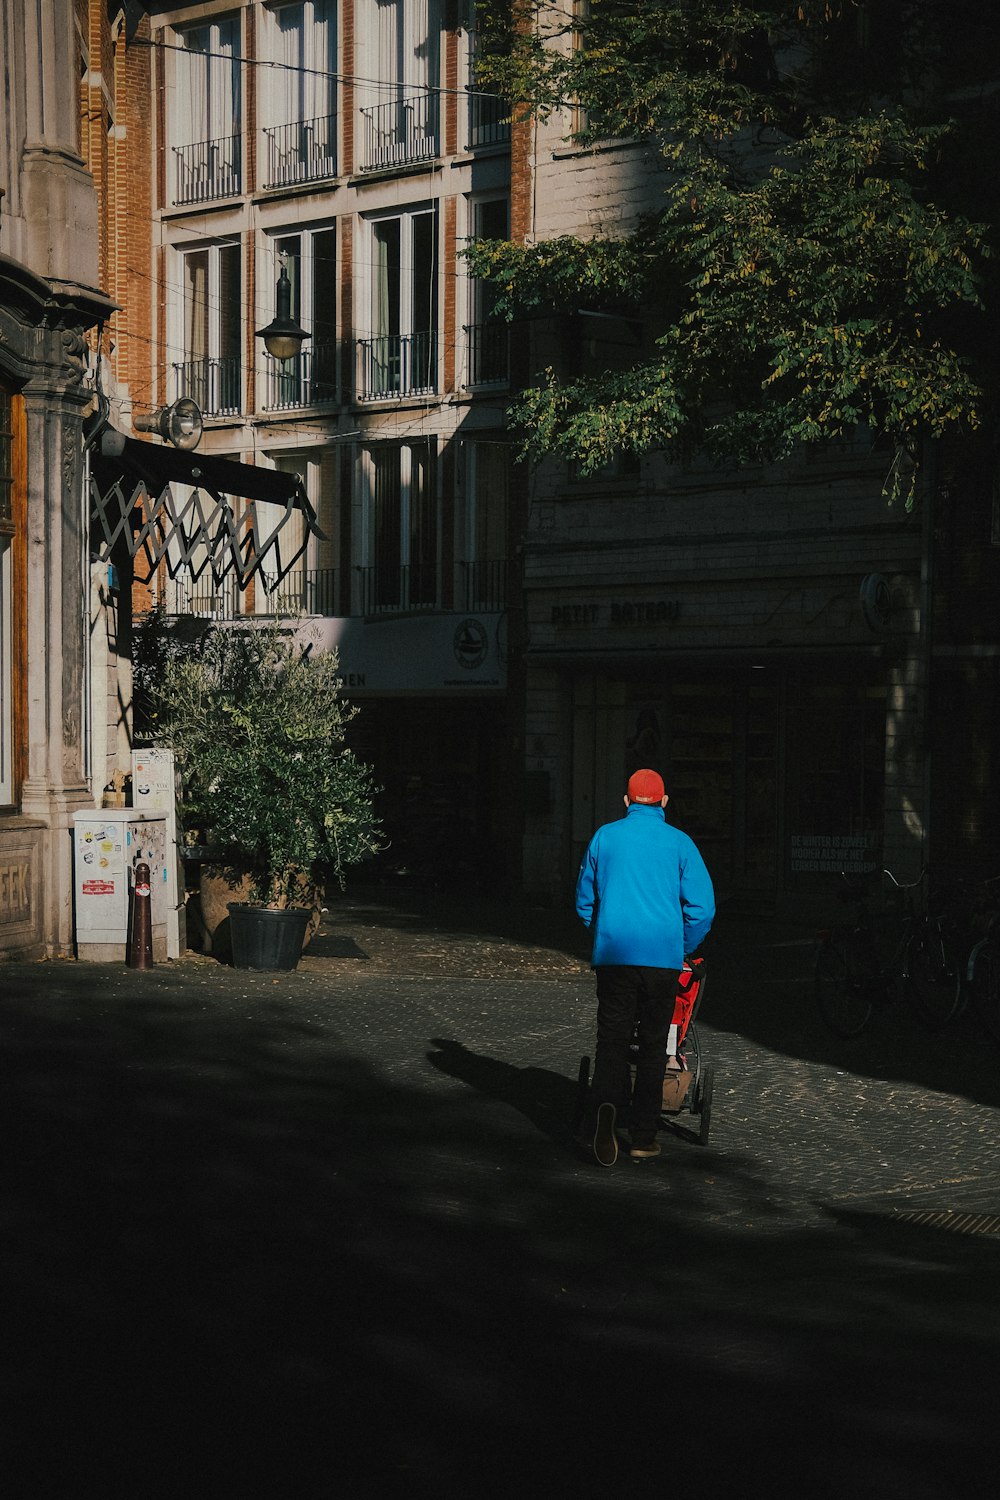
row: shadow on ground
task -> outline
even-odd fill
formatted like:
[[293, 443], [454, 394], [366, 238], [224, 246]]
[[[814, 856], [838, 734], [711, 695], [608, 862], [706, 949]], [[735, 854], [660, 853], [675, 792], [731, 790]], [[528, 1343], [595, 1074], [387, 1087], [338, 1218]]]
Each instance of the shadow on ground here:
[[237, 975], [222, 1000], [206, 1005], [177, 984], [109, 989], [95, 1010], [78, 988], [86, 975], [53, 969], [47, 986], [4, 993], [2, 1033], [7, 1180], [3, 1197], [3, 1454], [8, 1494], [198, 1495], [457, 1494], [618, 1494], [640, 1469], [667, 1492], [765, 1494], [786, 1483], [805, 1495], [956, 1495], [969, 1491], [995, 1448], [996, 1243], [845, 1215], [810, 1233], [775, 1218], [762, 1185], [752, 1227], [718, 1219], [713, 1186], [741, 1167], [697, 1148], [671, 1156], [669, 1177], [633, 1178], [579, 1166], [532, 1112], [548, 1081], [513, 1074], [446, 1039], [434, 1048], [445, 1072], [477, 1068], [483, 1089], [518, 1106], [502, 1118], [428, 1066], [427, 1083], [392, 1084], [341, 1046], [333, 1017], [310, 1012], [272, 981]]

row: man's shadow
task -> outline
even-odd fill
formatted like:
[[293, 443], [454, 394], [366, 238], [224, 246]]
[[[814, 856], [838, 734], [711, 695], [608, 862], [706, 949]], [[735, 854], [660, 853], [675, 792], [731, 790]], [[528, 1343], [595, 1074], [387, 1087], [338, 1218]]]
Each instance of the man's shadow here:
[[477, 1091], [512, 1107], [525, 1116], [535, 1129], [560, 1144], [569, 1144], [574, 1133], [579, 1102], [579, 1088], [576, 1080], [536, 1067], [521, 1068], [475, 1053], [459, 1042], [450, 1039], [432, 1038], [431, 1045], [439, 1050], [427, 1053], [427, 1060], [441, 1072], [466, 1083]]

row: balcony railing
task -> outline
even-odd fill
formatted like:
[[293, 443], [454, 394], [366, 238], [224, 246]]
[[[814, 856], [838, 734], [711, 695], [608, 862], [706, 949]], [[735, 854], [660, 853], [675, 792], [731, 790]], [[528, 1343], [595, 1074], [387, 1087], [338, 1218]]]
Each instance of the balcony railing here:
[[266, 356], [264, 410], [270, 411], [289, 410], [303, 407], [334, 404], [337, 398], [336, 367], [337, 346], [333, 343], [320, 343], [302, 351], [299, 355], [283, 361]]
[[331, 617], [336, 614], [336, 569], [293, 569], [269, 592], [268, 585], [275, 585], [276, 575], [263, 571], [259, 574], [260, 584], [255, 591], [255, 614], [273, 616], [302, 613], [312, 615]]
[[241, 174], [242, 134], [235, 134], [228, 137], [173, 148], [176, 166], [175, 205], [199, 203], [240, 194], [241, 188]]
[[468, 383], [470, 387], [500, 385], [509, 382], [509, 328], [501, 323], [466, 325], [468, 357]]
[[191, 396], [205, 416], [225, 416], [238, 414], [241, 409], [241, 370], [239, 357], [233, 356], [224, 358], [205, 358], [173, 364], [177, 396]]
[[415, 164], [432, 159], [438, 154], [439, 111], [437, 94], [428, 93], [394, 100], [361, 110], [364, 127], [361, 170], [370, 171]]
[[506, 609], [508, 603], [510, 564], [508, 558], [459, 562], [458, 588], [455, 604], [456, 608], [474, 612], [497, 612]]
[[234, 585], [229, 580], [217, 585], [211, 579], [204, 576], [196, 582], [182, 575], [176, 579], [167, 581], [164, 603], [168, 614], [184, 616], [193, 616], [219, 620], [231, 620], [239, 617], [239, 596]]
[[369, 615], [436, 608], [438, 603], [437, 582], [437, 568], [433, 565], [389, 566], [355, 568], [357, 594], [353, 602], [353, 613]]
[[477, 90], [474, 83], [468, 88], [468, 146], [472, 148], [504, 144], [511, 140], [511, 104], [498, 96]]
[[336, 116], [330, 115], [263, 130], [266, 144], [265, 188], [274, 188], [316, 181], [336, 175]]
[[437, 388], [437, 332], [431, 331], [407, 335], [387, 335], [359, 341], [358, 398], [365, 400], [381, 400], [404, 396], [433, 393]]

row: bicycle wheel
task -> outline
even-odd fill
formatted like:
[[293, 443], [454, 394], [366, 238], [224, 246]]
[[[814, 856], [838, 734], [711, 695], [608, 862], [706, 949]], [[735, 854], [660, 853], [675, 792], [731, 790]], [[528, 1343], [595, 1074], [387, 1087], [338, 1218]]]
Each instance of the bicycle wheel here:
[[941, 1027], [952, 1021], [959, 1013], [963, 997], [962, 976], [960, 966], [949, 952], [939, 923], [925, 918], [917, 924], [907, 944], [904, 972], [909, 996], [919, 1016], [931, 1027]]
[[873, 1009], [868, 971], [858, 952], [858, 945], [854, 934], [847, 932], [834, 932], [817, 950], [814, 972], [815, 991], [820, 1014], [827, 1027], [836, 1035], [843, 1038], [851, 1038], [860, 1034], [870, 1022]]
[[978, 944], [970, 957], [969, 966], [970, 986], [974, 1002], [985, 1027], [994, 1040], [1000, 1041], [1000, 946], [994, 938], [986, 938]]

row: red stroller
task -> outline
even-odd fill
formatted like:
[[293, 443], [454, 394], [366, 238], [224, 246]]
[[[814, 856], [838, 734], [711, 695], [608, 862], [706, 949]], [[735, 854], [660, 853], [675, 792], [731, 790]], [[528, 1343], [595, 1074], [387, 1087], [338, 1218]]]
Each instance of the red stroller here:
[[[701, 1145], [707, 1144], [711, 1123], [713, 1088], [713, 1069], [704, 1063], [695, 1019], [705, 990], [705, 960], [695, 956], [686, 960], [679, 976], [672, 1021], [667, 1043], [662, 1104], [662, 1119], [674, 1118], [687, 1111], [697, 1123], [697, 1139]], [[585, 1117], [591, 1078], [591, 1058], [584, 1055], [579, 1066], [576, 1123], [578, 1129]], [[633, 1037], [629, 1067], [634, 1070], [638, 1041]]]

